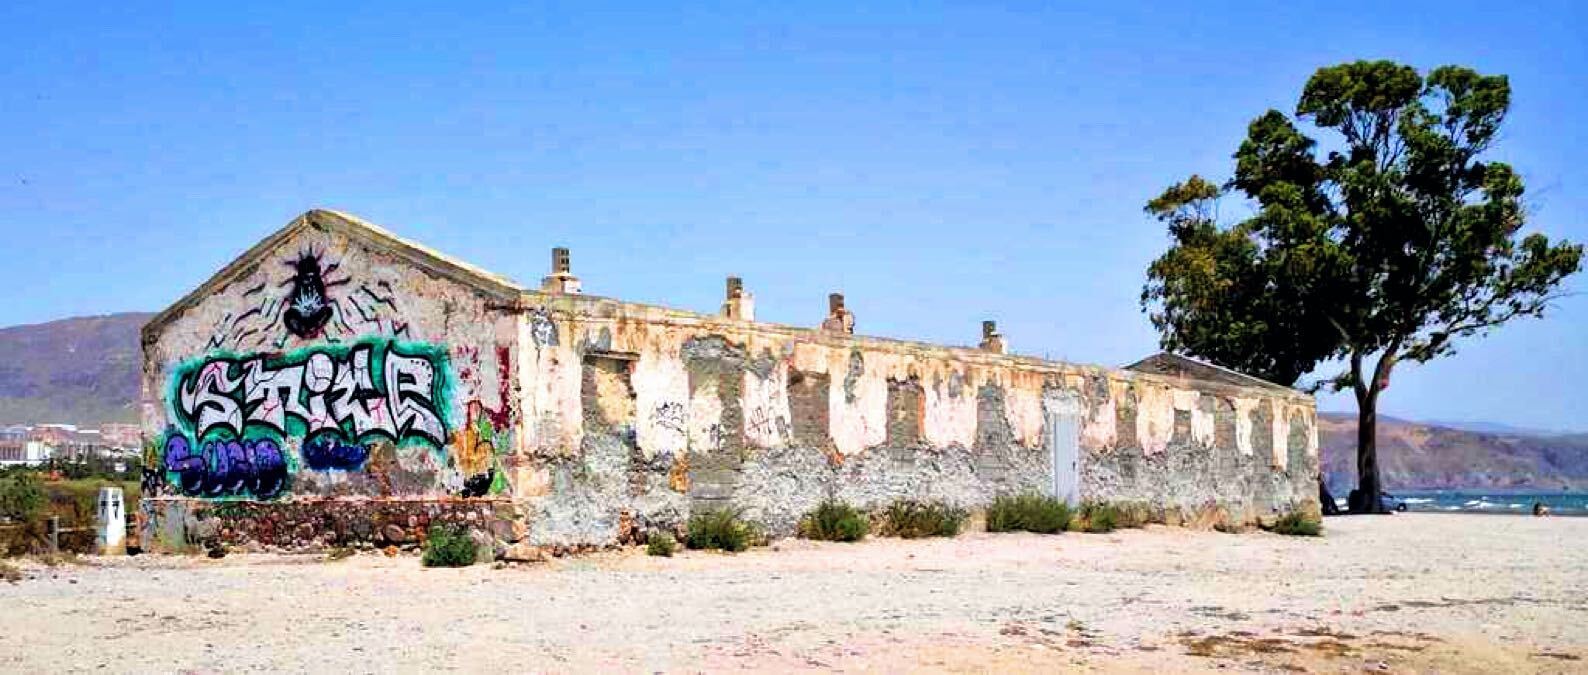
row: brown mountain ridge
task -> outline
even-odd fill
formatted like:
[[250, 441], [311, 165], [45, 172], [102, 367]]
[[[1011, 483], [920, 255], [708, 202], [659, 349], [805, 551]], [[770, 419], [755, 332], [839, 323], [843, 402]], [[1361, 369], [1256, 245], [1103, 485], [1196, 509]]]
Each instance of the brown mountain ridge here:
[[[1380, 416], [1376, 433], [1381, 474], [1387, 489], [1491, 489], [1578, 490], [1588, 488], [1588, 434], [1502, 433], [1471, 431]], [[1342, 497], [1356, 482], [1356, 415], [1352, 413], [1319, 413], [1319, 434], [1323, 470], [1332, 491]]]
[[40, 324], [0, 328], [0, 353], [6, 357], [0, 364], [0, 424], [68, 423], [91, 426], [109, 422], [136, 422], [140, 365], [140, 327], [154, 315], [146, 313], [125, 313], [100, 316], [71, 318]]

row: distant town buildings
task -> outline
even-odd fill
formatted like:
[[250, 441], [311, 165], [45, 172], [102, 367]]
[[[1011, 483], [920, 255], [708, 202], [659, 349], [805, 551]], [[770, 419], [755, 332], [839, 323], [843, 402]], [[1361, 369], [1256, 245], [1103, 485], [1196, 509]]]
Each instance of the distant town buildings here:
[[106, 424], [97, 429], [88, 429], [69, 424], [40, 424], [31, 426], [15, 425], [0, 427], [0, 466], [28, 465], [37, 466], [53, 460], [63, 462], [81, 462], [97, 458], [119, 463], [138, 455], [140, 445], [139, 426], [134, 424]]

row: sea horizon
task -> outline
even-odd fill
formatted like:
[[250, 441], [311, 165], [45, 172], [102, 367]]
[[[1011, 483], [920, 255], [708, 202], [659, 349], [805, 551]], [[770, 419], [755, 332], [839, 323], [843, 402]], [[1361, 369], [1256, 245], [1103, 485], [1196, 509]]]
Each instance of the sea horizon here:
[[[1575, 516], [1588, 516], [1588, 490], [1560, 490], [1515, 488], [1497, 489], [1493, 488], [1479, 489], [1388, 489], [1388, 493], [1404, 501], [1408, 512], [1447, 513], [1479, 513], [1505, 515], [1532, 515], [1534, 505], [1542, 502], [1549, 510], [1550, 515]], [[1337, 496], [1334, 500], [1344, 508], [1347, 499]]]

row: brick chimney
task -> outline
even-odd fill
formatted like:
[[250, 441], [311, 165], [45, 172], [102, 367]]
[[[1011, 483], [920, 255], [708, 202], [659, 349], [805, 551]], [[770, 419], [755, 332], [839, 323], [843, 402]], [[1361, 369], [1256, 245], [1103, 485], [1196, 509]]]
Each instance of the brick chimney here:
[[725, 301], [722, 307], [721, 314], [727, 318], [748, 321], [754, 321], [754, 302], [753, 295], [744, 290], [742, 278], [735, 276], [729, 276], [726, 280], [726, 292]]
[[982, 323], [982, 338], [979, 346], [982, 350], [995, 353], [1002, 354], [1006, 352], [1006, 344], [1002, 335], [998, 332], [996, 322], [991, 320], [984, 320]]
[[853, 314], [846, 309], [844, 297], [841, 293], [830, 293], [829, 298], [829, 314], [821, 324], [821, 328], [826, 331], [850, 334], [854, 332], [855, 319]]
[[571, 258], [569, 248], [557, 247], [552, 249], [552, 271], [550, 275], [543, 278], [541, 288], [543, 292], [555, 294], [579, 294], [581, 290], [580, 280], [571, 273]]

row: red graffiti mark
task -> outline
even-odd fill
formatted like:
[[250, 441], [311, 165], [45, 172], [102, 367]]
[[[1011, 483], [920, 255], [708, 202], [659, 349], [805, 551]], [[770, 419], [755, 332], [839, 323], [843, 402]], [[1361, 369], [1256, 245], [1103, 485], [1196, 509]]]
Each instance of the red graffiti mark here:
[[512, 415], [512, 392], [513, 374], [510, 347], [502, 345], [496, 347], [499, 375], [498, 375], [500, 411], [486, 411], [489, 416], [493, 425], [499, 429], [507, 428]]

